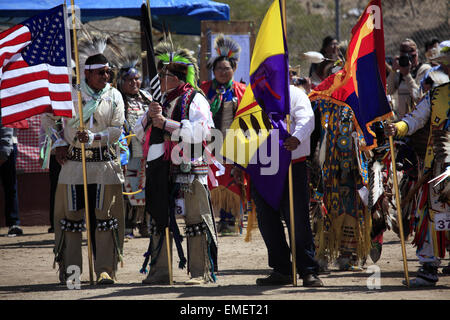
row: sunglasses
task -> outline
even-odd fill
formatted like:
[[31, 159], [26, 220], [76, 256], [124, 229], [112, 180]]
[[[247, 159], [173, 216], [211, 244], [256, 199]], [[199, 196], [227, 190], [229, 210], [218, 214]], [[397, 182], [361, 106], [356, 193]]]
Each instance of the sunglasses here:
[[92, 71], [94, 74], [102, 76], [104, 75], [108, 75], [110, 74], [110, 70], [100, 70], [96, 71]]

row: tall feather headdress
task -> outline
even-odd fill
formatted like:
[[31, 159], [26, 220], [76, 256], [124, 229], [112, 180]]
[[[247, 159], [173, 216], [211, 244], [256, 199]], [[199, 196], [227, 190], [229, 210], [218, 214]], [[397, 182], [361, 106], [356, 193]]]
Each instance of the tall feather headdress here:
[[101, 54], [103, 54], [107, 46], [108, 38], [104, 36], [94, 36], [84, 31], [85, 36], [78, 41], [79, 54], [79, 58], [80, 70], [84, 72], [86, 60], [90, 57]]
[[139, 58], [137, 54], [133, 53], [129, 53], [124, 55], [121, 55], [112, 60], [114, 65], [118, 68], [117, 75], [117, 88], [120, 90], [125, 79], [129, 76], [135, 77], [137, 75], [141, 75], [138, 69], [139, 63]]
[[216, 38], [214, 44], [214, 53], [207, 63], [207, 68], [212, 70], [214, 62], [221, 57], [226, 57], [229, 61], [233, 60], [236, 64], [239, 60], [240, 53], [241, 49], [240, 45], [230, 37], [226, 37], [222, 34], [219, 34]]
[[190, 83], [196, 89], [199, 76], [199, 69], [197, 63], [197, 59], [193, 55], [190, 50], [183, 48], [175, 47], [171, 40], [166, 40], [159, 43], [155, 48], [155, 56], [160, 62], [158, 65], [158, 69], [163, 68], [167, 68], [169, 71], [180, 72], [186, 75], [186, 82]]

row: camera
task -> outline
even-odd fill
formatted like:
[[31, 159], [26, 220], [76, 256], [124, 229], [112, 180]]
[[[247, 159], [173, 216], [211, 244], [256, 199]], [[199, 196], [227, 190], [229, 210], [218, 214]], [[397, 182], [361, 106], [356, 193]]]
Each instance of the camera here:
[[406, 67], [410, 65], [410, 64], [413, 60], [413, 56], [412, 56], [408, 54], [402, 54], [398, 59], [399, 66], [404, 67]]

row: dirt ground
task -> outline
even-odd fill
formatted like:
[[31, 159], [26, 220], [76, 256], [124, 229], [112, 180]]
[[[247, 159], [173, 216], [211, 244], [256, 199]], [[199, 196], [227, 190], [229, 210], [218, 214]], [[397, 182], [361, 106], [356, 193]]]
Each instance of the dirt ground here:
[[[370, 289], [375, 269], [370, 259], [366, 265], [368, 269], [358, 272], [341, 272], [331, 265], [331, 272], [320, 276], [326, 286], [319, 288], [307, 288], [302, 286], [302, 279], [298, 280], [298, 285], [260, 287], [255, 285], [256, 278], [269, 274], [266, 249], [258, 229], [253, 230], [251, 242], [245, 242], [245, 229], [243, 235], [219, 237], [219, 253], [218, 262], [220, 271], [216, 283], [198, 286], [187, 286], [182, 283], [188, 279], [185, 271], [177, 268], [178, 258], [174, 249], [174, 286], [147, 286], [140, 282], [145, 276], [139, 273], [148, 244], [148, 239], [139, 237], [126, 241], [124, 248], [124, 266], [118, 270], [118, 281], [115, 285], [105, 286], [89, 285], [89, 278], [86, 240], [83, 247], [84, 271], [80, 290], [70, 289], [58, 283], [57, 270], [52, 268], [54, 235], [47, 233], [48, 226], [23, 227], [25, 235], [17, 237], [6, 237], [7, 228], [0, 228], [0, 300], [179, 300], [267, 300], [401, 300], [450, 300], [450, 276], [444, 276], [440, 271], [440, 280], [435, 288], [410, 289], [401, 284], [404, 277], [400, 240], [393, 232], [386, 232], [382, 255], [376, 264], [381, 273], [380, 289]], [[409, 276], [413, 277], [418, 266], [415, 250], [409, 242], [406, 243], [408, 262]], [[449, 264], [448, 256], [442, 262], [441, 266]]]

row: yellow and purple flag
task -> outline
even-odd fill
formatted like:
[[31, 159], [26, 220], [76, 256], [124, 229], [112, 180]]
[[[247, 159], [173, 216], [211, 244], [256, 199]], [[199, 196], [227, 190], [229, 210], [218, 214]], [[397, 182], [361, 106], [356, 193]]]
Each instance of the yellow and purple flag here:
[[371, 149], [377, 146], [375, 135], [370, 126], [375, 122], [389, 118], [393, 115], [386, 96], [385, 53], [381, 0], [371, 0], [351, 32], [351, 39], [347, 51], [347, 58], [343, 69], [327, 78], [310, 93], [309, 97], [312, 102], [319, 100], [325, 100], [333, 102], [339, 105], [345, 105], [350, 107], [354, 113], [355, 125], [359, 133], [363, 134], [366, 145], [363, 149]]
[[284, 120], [290, 111], [289, 84], [289, 68], [288, 53], [285, 35], [285, 16], [284, 7], [281, 0], [275, 0], [268, 10], [257, 35], [250, 66], [250, 83], [247, 87], [232, 123], [224, 141], [221, 152], [222, 156], [243, 168], [251, 176], [251, 182], [269, 205], [276, 209], [279, 207], [291, 158], [291, 152], [283, 148], [283, 141], [289, 135]]

